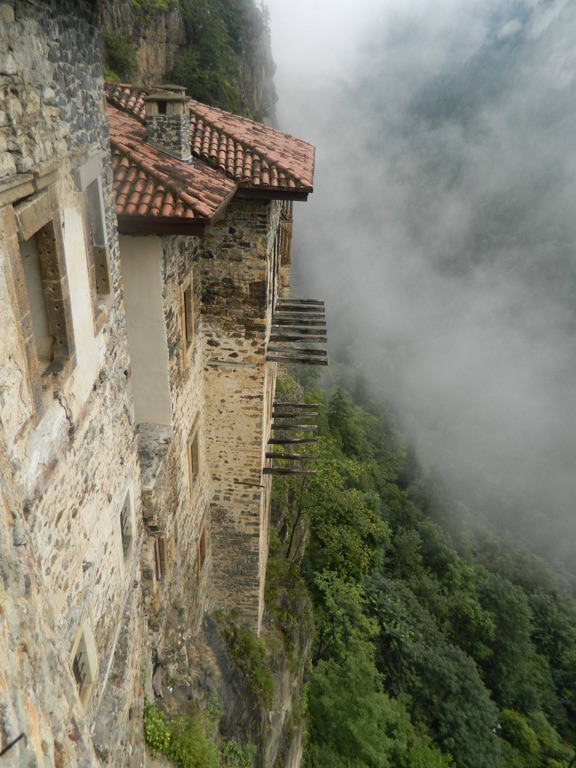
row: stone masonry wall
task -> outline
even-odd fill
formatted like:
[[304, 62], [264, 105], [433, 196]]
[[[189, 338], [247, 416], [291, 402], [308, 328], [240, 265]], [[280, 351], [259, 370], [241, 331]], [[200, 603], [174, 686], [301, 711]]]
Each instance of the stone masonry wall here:
[[[202, 338], [199, 307], [199, 267], [195, 259], [199, 247], [197, 238], [183, 237], [164, 237], [163, 242], [164, 268], [164, 309], [168, 347], [169, 375], [173, 420], [173, 426], [169, 429], [146, 425], [139, 426], [141, 453], [144, 447], [159, 460], [154, 479], [143, 463], [144, 514], [148, 530], [155, 536], [155, 529], [164, 537], [166, 550], [165, 573], [159, 583], [154, 577], [150, 553], [154, 541], [148, 540], [147, 578], [153, 577], [147, 587], [149, 608], [156, 650], [161, 653], [164, 623], [172, 608], [176, 605], [180, 616], [191, 627], [197, 627], [207, 604], [210, 566], [209, 521], [210, 478], [204, 455], [205, 432], [204, 421], [204, 396], [202, 362]], [[190, 277], [193, 293], [194, 337], [188, 350], [184, 337], [182, 286]], [[194, 434], [198, 438], [198, 465], [195, 478], [191, 477], [189, 443]], [[205, 558], [201, 569], [198, 562], [199, 541], [204, 527]]]
[[268, 481], [263, 479], [264, 454], [270, 427], [269, 400], [274, 390], [275, 365], [266, 363], [265, 352], [271, 316], [270, 288], [272, 275], [272, 254], [280, 213], [280, 203], [239, 201], [232, 203], [224, 220], [210, 231], [204, 240], [201, 256], [203, 321], [206, 335], [205, 356], [205, 372], [207, 452], [214, 488], [212, 507], [212, 544], [214, 607], [239, 611], [240, 620], [256, 631], [260, 628], [263, 605], [263, 580], [267, 551]]
[[[3, 495], [13, 516], [12, 543], [7, 537], [0, 565], [15, 564], [11, 586], [34, 584], [22, 597], [7, 596], [13, 622], [21, 612], [25, 650], [17, 644], [4, 658], [14, 658], [19, 671], [0, 680], [1, 711], [13, 713], [0, 721], [0, 744], [4, 745], [18, 729], [42, 733], [34, 750], [39, 765], [98, 765], [85, 735], [90, 727], [106, 765], [139, 765], [142, 758], [139, 711], [141, 707], [140, 658], [146, 658], [139, 605], [140, 490], [112, 198], [108, 138], [102, 99], [98, 36], [94, 3], [69, 0], [0, 2], [0, 238], [0, 474], [4, 479]], [[43, 226], [42, 200], [55, 201], [53, 212], [61, 270], [57, 280], [66, 288], [66, 319], [75, 353], [55, 375], [39, 377], [23, 344], [23, 305], [30, 300], [21, 280], [19, 245], [18, 205], [27, 200]], [[102, 166], [110, 268], [114, 289], [105, 305], [93, 311], [82, 194], [75, 173], [91, 161]], [[88, 627], [94, 639], [94, 678], [90, 697], [81, 704], [72, 672], [72, 649], [82, 627]], [[110, 720], [111, 675], [121, 666], [120, 633], [132, 635], [131, 662], [115, 680], [114, 689], [123, 693]], [[124, 551], [119, 514], [129, 493], [130, 497], [130, 546]], [[35, 397], [31, 380], [41, 381], [43, 407]], [[39, 704], [22, 703], [25, 691]], [[102, 717], [107, 718], [105, 738], [100, 738]], [[35, 662], [27, 667], [22, 653]], [[8, 627], [7, 646], [14, 640]]]

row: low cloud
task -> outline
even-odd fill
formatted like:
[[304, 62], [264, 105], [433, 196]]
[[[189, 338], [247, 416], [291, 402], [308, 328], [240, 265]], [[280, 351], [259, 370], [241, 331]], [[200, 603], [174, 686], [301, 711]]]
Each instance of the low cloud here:
[[[309, 202], [296, 210], [296, 257], [305, 291], [324, 295], [328, 302], [332, 352], [364, 365], [398, 409], [406, 426], [428, 460], [462, 482], [463, 493], [491, 489], [508, 511], [511, 526], [540, 531], [540, 544], [548, 556], [573, 557], [576, 539], [576, 386], [576, 222], [575, 55], [576, 11], [566, 0], [547, 2], [428, 1], [358, 5], [354, 25], [332, 27], [330, 46], [317, 45], [318, 70], [311, 59], [307, 78], [292, 79], [284, 46], [277, 51], [274, 34], [275, 8], [282, 0], [271, 4], [274, 48], [280, 63], [280, 117], [283, 128], [318, 144], [316, 190]], [[346, 40], [346, 66], [333, 59], [337, 37]], [[321, 41], [321, 18], [305, 38]], [[299, 48], [292, 41], [292, 57], [298, 60]]]

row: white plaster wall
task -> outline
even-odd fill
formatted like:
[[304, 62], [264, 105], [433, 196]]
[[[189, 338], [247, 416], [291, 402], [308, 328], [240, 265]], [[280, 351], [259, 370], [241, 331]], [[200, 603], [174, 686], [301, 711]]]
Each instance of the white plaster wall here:
[[137, 423], [172, 425], [172, 414], [168, 372], [169, 366], [166, 330], [163, 306], [163, 256], [161, 239], [155, 236], [138, 237], [120, 236], [121, 268], [127, 324], [128, 345], [131, 362], [133, 388]]
[[95, 337], [95, 331], [92, 306], [92, 292], [89, 277], [83, 223], [82, 217], [77, 209], [67, 207], [61, 211], [64, 249], [70, 295], [77, 364], [72, 376], [71, 387], [72, 398], [68, 405], [75, 419], [89, 395], [99, 371], [104, 341], [101, 335]]

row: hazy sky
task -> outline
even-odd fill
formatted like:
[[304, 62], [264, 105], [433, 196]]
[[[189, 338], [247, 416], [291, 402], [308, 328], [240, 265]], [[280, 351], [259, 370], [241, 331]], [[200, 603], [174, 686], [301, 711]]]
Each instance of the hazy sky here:
[[437, 464], [475, 488], [490, 489], [495, 497], [512, 491], [515, 497], [514, 525], [540, 533], [548, 554], [576, 555], [576, 45], [576, 2], [563, 0], [347, 0], [269, 0], [280, 127], [317, 145], [315, 191], [306, 204], [296, 206], [294, 252], [306, 294], [326, 298], [332, 354], [363, 364], [399, 408], [406, 428], [431, 464]]

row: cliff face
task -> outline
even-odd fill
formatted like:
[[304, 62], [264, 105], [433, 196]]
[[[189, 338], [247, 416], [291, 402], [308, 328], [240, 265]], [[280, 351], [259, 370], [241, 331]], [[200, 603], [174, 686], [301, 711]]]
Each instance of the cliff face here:
[[102, 0], [100, 4], [101, 25], [104, 31], [123, 34], [133, 44], [137, 59], [138, 69], [134, 79], [147, 85], [160, 82], [174, 67], [176, 54], [187, 45], [183, 17], [178, 4], [166, 11], [146, 16], [138, 13], [132, 0]]
[[[206, 78], [206, 69], [214, 71], [214, 81], [222, 77], [215, 63], [203, 61], [197, 47], [206, 31], [202, 28], [201, 15], [202, 4], [196, 0], [179, 0], [167, 10], [144, 11], [145, 3], [136, 4], [133, 0], [101, 0], [99, 5], [101, 26], [104, 33], [120, 39], [132, 55], [132, 69], [128, 72], [116, 72], [122, 78], [150, 85], [169, 80], [187, 86], [190, 94], [202, 101], [210, 101], [202, 92], [195, 94], [182, 77], [182, 67], [177, 67], [179, 60], [197, 61], [197, 77]], [[228, 82], [227, 87], [237, 92], [239, 102], [244, 105], [243, 111], [270, 124], [275, 124], [275, 106], [277, 99], [273, 78], [276, 67], [272, 56], [270, 36], [265, 16], [253, 6], [241, 43], [234, 40], [232, 50], [223, 50], [228, 66], [232, 58], [236, 61], [234, 73], [227, 72], [224, 77]], [[222, 24], [209, 41], [209, 47], [223, 30]], [[224, 108], [239, 111], [233, 104], [213, 103]], [[224, 0], [222, 9], [228, 5]], [[211, 14], [209, 7], [205, 12]]]

